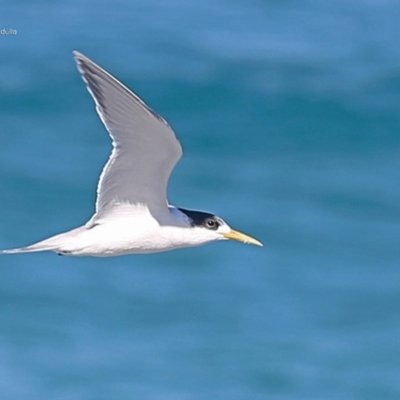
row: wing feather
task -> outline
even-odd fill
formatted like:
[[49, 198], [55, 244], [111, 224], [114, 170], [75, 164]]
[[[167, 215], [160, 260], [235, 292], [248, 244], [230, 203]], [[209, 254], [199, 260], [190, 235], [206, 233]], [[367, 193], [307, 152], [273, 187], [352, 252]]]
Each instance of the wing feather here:
[[75, 51], [74, 56], [79, 70], [95, 103], [98, 114], [110, 135], [113, 148], [110, 157], [101, 174], [97, 189], [96, 212], [103, 213], [122, 203], [146, 205], [152, 213], [156, 214], [167, 210], [167, 186], [170, 175], [174, 167], [182, 155], [182, 148], [172, 129], [165, 120], [151, 109], [137, 96], [120, 82], [92, 61], [80, 53]]

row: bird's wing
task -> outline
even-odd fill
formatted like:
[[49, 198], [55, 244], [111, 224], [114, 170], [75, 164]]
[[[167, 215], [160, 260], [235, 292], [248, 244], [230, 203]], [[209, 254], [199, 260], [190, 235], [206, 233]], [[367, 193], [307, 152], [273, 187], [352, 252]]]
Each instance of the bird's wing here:
[[124, 203], [147, 206], [152, 213], [163, 212], [168, 206], [166, 194], [169, 177], [175, 165], [182, 155], [182, 148], [172, 129], [164, 119], [148, 107], [143, 101], [120, 82], [92, 61], [80, 53], [75, 51], [74, 56], [79, 70], [96, 105], [96, 109], [112, 140], [113, 149], [110, 157], [101, 174], [97, 189], [96, 212], [101, 213], [119, 204]]

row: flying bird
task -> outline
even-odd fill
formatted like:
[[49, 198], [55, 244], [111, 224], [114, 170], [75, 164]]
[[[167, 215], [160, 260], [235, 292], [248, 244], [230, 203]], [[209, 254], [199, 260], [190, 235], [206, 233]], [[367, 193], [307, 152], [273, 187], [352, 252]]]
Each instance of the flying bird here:
[[50, 251], [63, 255], [104, 257], [140, 253], [153, 253], [200, 245], [215, 241], [230, 239], [254, 245], [262, 246], [261, 242], [233, 229], [221, 218], [211, 213], [189, 210], [169, 205], [166, 194], [168, 181], [172, 171], [182, 154], [182, 148], [172, 129], [164, 119], [150, 108], [135, 94], [110, 74], [81, 53], [74, 51], [74, 57], [79, 71], [95, 103], [96, 109], [112, 140], [112, 152], [100, 176], [97, 188], [97, 195], [95, 213], [85, 225], [51, 237], [29, 246], [0, 251], [4, 254]]

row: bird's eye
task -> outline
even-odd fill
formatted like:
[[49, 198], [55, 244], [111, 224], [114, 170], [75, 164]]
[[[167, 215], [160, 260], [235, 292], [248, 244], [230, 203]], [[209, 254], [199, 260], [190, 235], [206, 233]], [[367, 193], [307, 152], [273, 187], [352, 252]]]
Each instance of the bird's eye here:
[[206, 224], [207, 228], [212, 229], [216, 229], [218, 228], [218, 224], [215, 220], [210, 218], [211, 219], [207, 219]]

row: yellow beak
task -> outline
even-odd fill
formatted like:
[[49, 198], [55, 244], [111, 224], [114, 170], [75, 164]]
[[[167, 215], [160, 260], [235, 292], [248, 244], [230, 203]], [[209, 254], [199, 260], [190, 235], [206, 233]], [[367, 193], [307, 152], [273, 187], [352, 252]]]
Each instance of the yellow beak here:
[[230, 232], [222, 234], [227, 239], [234, 240], [248, 244], [251, 244], [263, 247], [263, 244], [259, 241], [249, 236], [237, 231], [232, 229]]

